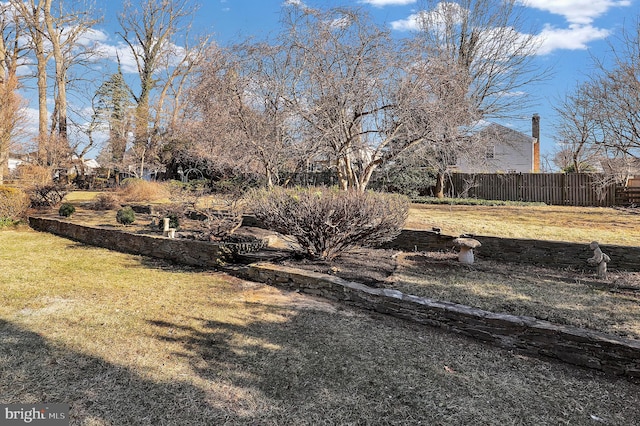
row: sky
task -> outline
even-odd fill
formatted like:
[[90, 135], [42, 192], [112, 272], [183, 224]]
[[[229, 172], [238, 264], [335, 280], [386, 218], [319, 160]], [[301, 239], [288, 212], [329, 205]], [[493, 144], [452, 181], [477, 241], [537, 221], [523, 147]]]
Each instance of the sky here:
[[[635, 24], [640, 12], [640, 0], [518, 0], [524, 8], [525, 26], [536, 29], [535, 35], [540, 37], [541, 46], [535, 61], [541, 68], [551, 67], [553, 75], [543, 83], [530, 88], [534, 101], [531, 106], [516, 112], [517, 118], [501, 123], [527, 134], [531, 133], [531, 117], [535, 112], [541, 116], [541, 148], [544, 155], [554, 151], [554, 123], [557, 119], [552, 107], [566, 92], [571, 90], [593, 70], [593, 58], [603, 58], [624, 24], [629, 27]], [[358, 7], [368, 12], [377, 22], [388, 27], [397, 37], [408, 36], [415, 27], [415, 17], [422, 4], [420, 0], [199, 0], [200, 6], [195, 16], [194, 27], [195, 32], [212, 35], [214, 41], [221, 45], [226, 45], [250, 36], [261, 38], [278, 31], [281, 10], [285, 3], [301, 3], [308, 7], [324, 9], [341, 6]], [[104, 19], [90, 36], [98, 41], [108, 56], [115, 57], [115, 52], [120, 52], [125, 72], [133, 72], [133, 67], [127, 61], [125, 46], [116, 34], [118, 27], [117, 14], [121, 9], [122, 0], [112, 0], [98, 3]], [[36, 107], [35, 101], [31, 101], [30, 108]]]

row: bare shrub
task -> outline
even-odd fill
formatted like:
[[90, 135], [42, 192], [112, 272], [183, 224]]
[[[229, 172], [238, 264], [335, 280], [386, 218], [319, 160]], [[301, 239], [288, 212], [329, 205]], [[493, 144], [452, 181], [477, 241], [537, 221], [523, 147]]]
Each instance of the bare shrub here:
[[11, 187], [0, 185], [0, 221], [4, 220], [15, 221], [23, 218], [30, 203], [28, 195], [23, 190]]
[[202, 184], [194, 185], [186, 185], [178, 183], [171, 183], [171, 199], [179, 202], [171, 205], [159, 207], [159, 212], [162, 217], [168, 217], [173, 221], [180, 222], [187, 216], [197, 220], [195, 230], [202, 234], [198, 238], [208, 241], [216, 241], [225, 240], [242, 225], [244, 208], [240, 192], [229, 191], [223, 196], [214, 198], [207, 186]]
[[344, 252], [357, 247], [375, 246], [392, 239], [398, 235], [407, 217], [409, 204], [406, 197], [396, 194], [387, 194], [372, 192], [345, 191], [323, 188], [299, 188], [288, 190], [277, 188], [271, 190], [257, 190], [250, 193], [251, 205], [255, 215], [269, 228], [281, 233], [293, 236], [309, 258], [320, 260], [330, 260]]
[[237, 230], [242, 225], [244, 209], [242, 204], [239, 199], [231, 198], [208, 203], [207, 205], [202, 206], [202, 204], [195, 208], [195, 213], [204, 217], [204, 219], [201, 223], [200, 229], [208, 240], [221, 240], [227, 238]]
[[53, 184], [52, 174], [50, 169], [46, 167], [28, 163], [26, 164], [21, 164], [16, 170], [15, 174], [17, 179], [27, 185], [45, 186]]
[[89, 205], [89, 209], [100, 211], [111, 210], [115, 210], [120, 209], [122, 205], [120, 199], [116, 194], [110, 193], [101, 193], [96, 196], [95, 200]]
[[55, 184], [51, 184], [49, 185], [36, 185], [28, 191], [31, 207], [38, 208], [46, 208], [59, 206], [63, 199], [69, 191], [65, 185]]
[[158, 218], [158, 227], [162, 230], [164, 225], [162, 219], [165, 218], [170, 218], [170, 228], [179, 229], [180, 225], [185, 217], [186, 212], [191, 205], [179, 202], [177, 203], [165, 204], [161, 205], [156, 208], [156, 215]]
[[123, 180], [121, 186], [118, 191], [118, 196], [124, 201], [130, 202], [149, 201], [155, 201], [169, 197], [170, 193], [166, 185], [157, 182], [147, 181], [135, 178], [128, 178]]

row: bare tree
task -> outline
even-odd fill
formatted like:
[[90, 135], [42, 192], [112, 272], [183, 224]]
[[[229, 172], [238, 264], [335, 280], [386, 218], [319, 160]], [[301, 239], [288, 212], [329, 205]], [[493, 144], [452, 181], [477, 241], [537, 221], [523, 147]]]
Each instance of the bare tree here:
[[295, 163], [297, 145], [293, 144], [294, 114], [285, 101], [286, 82], [291, 79], [290, 74], [294, 71], [291, 67], [286, 46], [275, 44], [246, 42], [231, 48], [223, 60], [219, 50], [203, 70], [199, 83], [193, 90], [195, 104], [199, 106], [204, 125], [200, 137], [223, 146], [229, 160], [254, 166], [265, 178], [266, 186], [273, 186], [274, 182], [279, 180], [279, 174], [288, 163]]
[[36, 69], [38, 100], [38, 160], [45, 165], [47, 161], [45, 148], [48, 138], [48, 121], [47, 90], [48, 86], [47, 79], [47, 66], [50, 56], [46, 51], [45, 44], [46, 27], [42, 15], [42, 9], [45, 5], [46, 0], [10, 0], [10, 3], [26, 26], [29, 35], [28, 40], [30, 48], [33, 52], [36, 62], [37, 71]]
[[287, 98], [288, 103], [307, 126], [298, 133], [320, 142], [333, 165], [342, 189], [353, 188], [364, 191], [374, 169], [383, 162], [382, 155], [391, 153], [388, 147], [391, 142], [396, 140], [402, 126], [390, 116], [395, 101], [402, 99], [398, 94], [402, 78], [395, 53], [396, 47], [388, 32], [374, 23], [359, 10], [345, 9], [334, 9], [324, 12], [292, 6], [285, 17], [282, 39], [290, 48], [292, 66], [299, 71], [290, 83]]
[[577, 86], [556, 109], [561, 118], [558, 129], [562, 149], [555, 158], [572, 169], [581, 170], [583, 164], [593, 164], [596, 159], [604, 169], [606, 181], [625, 182], [632, 173], [633, 164], [640, 158], [640, 21], [636, 22], [631, 28], [623, 28], [621, 35], [610, 44], [610, 58], [594, 58], [596, 71], [585, 82]]
[[[445, 2], [426, 0], [423, 9], [416, 14], [419, 29], [410, 44], [417, 58], [421, 58], [425, 61], [435, 61], [455, 67], [456, 73], [465, 74], [456, 78], [456, 82], [465, 84], [465, 97], [470, 113], [461, 115], [458, 123], [448, 126], [449, 135], [443, 137], [434, 152], [446, 152], [445, 157], [469, 152], [470, 148], [466, 143], [458, 142], [457, 147], [452, 146], [453, 141], [465, 136], [455, 135], [460, 126], [470, 126], [469, 118], [476, 120], [503, 117], [516, 114], [528, 100], [524, 97], [524, 88], [547, 77], [548, 70], [538, 68], [533, 61], [540, 43], [533, 31], [526, 27], [519, 0], [456, 0]], [[439, 197], [444, 196], [442, 185], [445, 162], [437, 160], [439, 178], [436, 192]], [[483, 150], [482, 144], [477, 144], [478, 148]]]
[[5, 173], [8, 168], [8, 161], [10, 152], [13, 146], [13, 140], [19, 127], [19, 122], [24, 120], [22, 109], [24, 104], [17, 92], [18, 82], [15, 74], [6, 74], [0, 78], [0, 186], [4, 181], [4, 177]]
[[599, 164], [604, 154], [603, 147], [604, 134], [595, 113], [597, 107], [590, 93], [592, 89], [589, 82], [576, 87], [573, 93], [566, 94], [564, 99], [558, 101], [554, 109], [558, 115], [558, 122], [556, 130], [556, 136], [558, 147], [554, 160], [555, 164], [565, 171], [570, 170], [576, 173], [592, 170]]
[[362, 11], [349, 9], [335, 9], [324, 12], [304, 8], [294, 10], [289, 14], [284, 35], [291, 45], [294, 66], [299, 72], [290, 92], [290, 103], [307, 125], [307, 130], [311, 137], [324, 143], [333, 161], [342, 188], [353, 188], [364, 192], [375, 169], [407, 152], [420, 152], [438, 159], [439, 163], [448, 164], [452, 155], [468, 147], [468, 142], [463, 143], [460, 137], [463, 125], [469, 125], [477, 115], [468, 97], [469, 75], [459, 62], [444, 55], [417, 55], [414, 42], [399, 47], [386, 30], [376, 25]]
[[591, 103], [594, 120], [602, 133], [601, 144], [617, 152], [619, 156], [634, 158], [640, 158], [640, 20], [630, 29], [624, 29], [618, 44], [611, 44], [612, 61], [606, 62], [601, 60], [596, 62], [598, 73], [590, 78], [588, 96]]
[[[91, 5], [86, 2], [79, 4], [74, 4], [75, 9], [70, 9], [61, 1], [57, 3], [57, 10], [52, 11], [52, 0], [45, 0], [42, 4], [42, 17], [46, 30], [46, 36], [51, 45], [51, 53], [55, 63], [55, 82], [54, 86], [55, 92], [55, 103], [52, 121], [51, 132], [56, 133], [61, 140], [65, 141], [68, 137], [68, 115], [67, 86], [69, 79], [68, 73], [71, 66], [81, 61], [80, 57], [92, 54], [78, 43], [79, 38], [86, 34], [99, 20], [95, 18]], [[78, 54], [79, 49], [82, 53]]]
[[18, 77], [18, 67], [25, 54], [25, 50], [21, 42], [21, 37], [25, 29], [10, 4], [0, 4], [0, 185], [4, 182], [4, 172], [8, 167], [8, 161], [13, 139], [16, 135], [20, 123], [23, 119], [22, 112], [23, 103], [17, 92], [19, 86]]
[[[196, 13], [196, 8], [191, 0], [142, 0], [139, 5], [134, 5], [131, 1], [127, 0], [118, 19], [122, 30], [119, 34], [127, 45], [137, 67], [139, 82], [139, 91], [131, 94], [135, 102], [134, 150], [139, 166], [139, 174], [143, 173], [146, 161], [154, 160], [161, 137], [165, 137], [166, 129], [160, 125], [163, 116], [166, 94], [171, 89], [179, 96], [183, 91], [184, 77], [192, 72], [206, 42], [202, 41], [193, 48], [188, 47], [188, 35], [191, 24], [190, 18]], [[156, 100], [156, 112], [152, 113], [152, 97], [157, 89], [161, 89]], [[159, 76], [162, 71], [166, 71], [162, 80]], [[171, 120], [175, 121], [175, 115], [171, 114]]]
[[[268, 134], [262, 135], [256, 133], [256, 129], [261, 128], [264, 123], [263, 117], [257, 106], [260, 101], [259, 95], [251, 92], [249, 70], [242, 67], [248, 64], [240, 59], [239, 50], [212, 47], [207, 54], [207, 60], [200, 69], [196, 83], [189, 91], [189, 119], [181, 132], [183, 143], [176, 147], [179, 153], [175, 161], [184, 164], [190, 164], [207, 170], [210, 175], [244, 174], [245, 173], [266, 175], [264, 164], [260, 166], [261, 152], [269, 158], [272, 151], [278, 151], [277, 145], [271, 149], [265, 144], [264, 151], [256, 150], [255, 142], [259, 144], [268, 138]], [[275, 169], [268, 167], [269, 173], [273, 173]]]
[[[81, 64], [86, 57], [91, 54], [80, 41], [81, 37], [87, 33], [98, 20], [93, 17], [93, 9], [88, 1], [63, 1], [53, 2], [53, 0], [9, 0], [12, 6], [25, 26], [28, 36], [26, 40], [35, 60], [38, 91], [39, 128], [38, 133], [38, 155], [40, 163], [56, 167], [62, 161], [68, 161], [72, 150], [68, 140], [68, 112], [67, 89], [70, 80], [69, 71], [72, 66]], [[54, 105], [50, 128], [47, 96], [49, 91], [48, 78], [48, 64], [51, 58], [54, 58], [53, 87]]]

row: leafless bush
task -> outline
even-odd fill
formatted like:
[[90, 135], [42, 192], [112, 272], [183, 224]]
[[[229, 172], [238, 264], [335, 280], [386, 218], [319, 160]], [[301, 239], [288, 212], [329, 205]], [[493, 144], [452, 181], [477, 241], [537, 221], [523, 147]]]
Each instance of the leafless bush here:
[[95, 210], [101, 211], [108, 210], [117, 210], [122, 206], [121, 201], [117, 195], [110, 193], [100, 193], [95, 199], [89, 206], [90, 209]]
[[57, 207], [62, 201], [62, 200], [68, 192], [67, 186], [56, 184], [50, 185], [37, 185], [28, 191], [31, 207], [38, 208]]
[[15, 173], [16, 178], [27, 185], [37, 185], [42, 186], [51, 185], [53, 181], [51, 171], [49, 168], [33, 164], [30, 164], [21, 164], [17, 169]]
[[330, 260], [344, 252], [357, 247], [375, 246], [392, 239], [398, 235], [407, 217], [409, 204], [406, 197], [396, 194], [387, 194], [371, 192], [344, 191], [322, 188], [295, 189], [289, 190], [277, 188], [273, 190], [255, 190], [250, 195], [254, 214], [271, 229], [284, 234], [293, 236], [309, 258], [320, 260]]
[[220, 240], [226, 238], [238, 229], [242, 224], [244, 210], [243, 205], [238, 199], [227, 199], [209, 203], [203, 207], [195, 207], [195, 213], [204, 217], [204, 219], [201, 223], [201, 231], [205, 234], [205, 238], [209, 240]]
[[23, 217], [29, 205], [29, 198], [25, 192], [19, 189], [0, 185], [0, 223], [3, 220], [17, 220]]
[[169, 191], [166, 185], [158, 182], [153, 182], [135, 178], [126, 178], [122, 183], [118, 191], [119, 197], [128, 202], [153, 201], [169, 197]]
[[156, 210], [159, 221], [159, 226], [161, 230], [164, 225], [162, 219], [165, 218], [171, 219], [169, 223], [171, 228], [178, 229], [185, 218], [185, 213], [192, 204], [186, 204], [182, 202], [178, 202], [174, 203], [158, 206]]

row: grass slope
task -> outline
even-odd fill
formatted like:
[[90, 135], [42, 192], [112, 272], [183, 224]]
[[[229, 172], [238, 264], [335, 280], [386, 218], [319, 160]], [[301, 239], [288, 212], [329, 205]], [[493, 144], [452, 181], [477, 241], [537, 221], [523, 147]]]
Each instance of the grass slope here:
[[317, 299], [235, 279], [224, 274], [166, 264], [78, 244], [65, 239], [30, 231], [0, 231], [0, 402], [63, 402], [71, 404], [71, 425], [138, 425], [354, 424], [416, 425], [485, 424], [490, 425], [597, 424], [635, 425], [640, 421], [640, 387], [630, 382], [552, 362], [530, 358], [428, 328], [343, 307]]
[[412, 204], [405, 227], [413, 229], [431, 229], [435, 227], [441, 228], [442, 234], [453, 235], [468, 233], [477, 235], [574, 242], [587, 244], [594, 240], [607, 244], [633, 246], [640, 244], [640, 213], [635, 209], [624, 210], [609, 208], [549, 206], [481, 206]]

